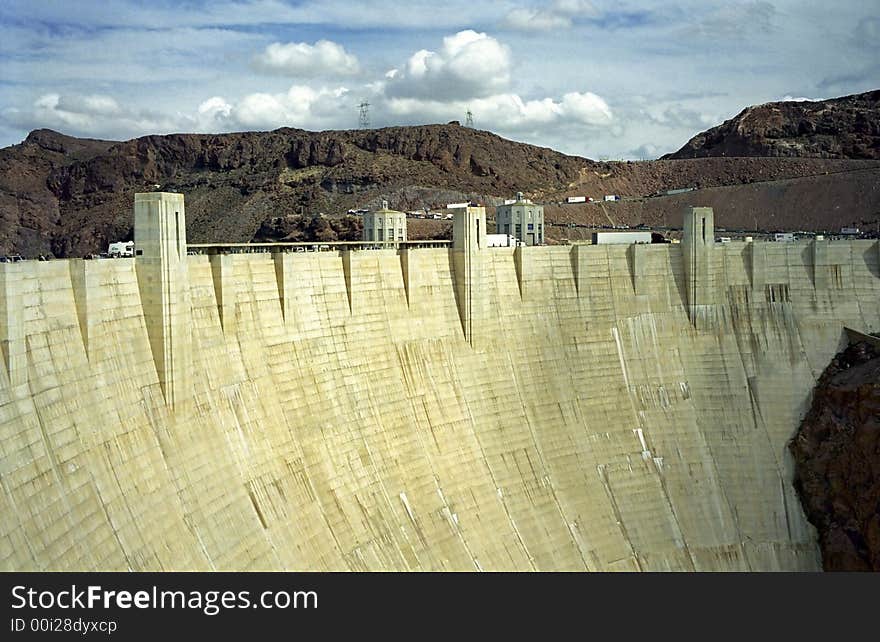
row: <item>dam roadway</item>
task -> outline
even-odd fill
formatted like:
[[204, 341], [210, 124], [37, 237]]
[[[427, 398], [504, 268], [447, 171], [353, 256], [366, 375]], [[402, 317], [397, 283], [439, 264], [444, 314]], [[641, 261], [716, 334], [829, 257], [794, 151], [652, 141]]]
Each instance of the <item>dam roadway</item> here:
[[150, 255], [152, 238], [134, 237], [147, 254], [133, 259], [0, 263], [0, 570], [819, 570], [819, 546], [791, 485], [792, 467], [786, 445], [809, 406], [813, 384], [844, 341], [844, 326], [866, 332], [880, 331], [880, 254], [876, 241], [696, 244], [490, 248], [459, 234], [480, 212], [457, 214], [454, 248], [186, 255], [184, 237]]

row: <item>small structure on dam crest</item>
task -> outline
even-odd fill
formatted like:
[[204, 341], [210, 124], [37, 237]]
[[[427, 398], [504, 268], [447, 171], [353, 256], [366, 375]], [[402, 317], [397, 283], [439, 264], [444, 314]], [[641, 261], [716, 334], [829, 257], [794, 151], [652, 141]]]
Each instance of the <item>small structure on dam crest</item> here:
[[496, 234], [512, 235], [529, 246], [540, 245], [544, 244], [544, 207], [525, 198], [522, 192], [518, 192], [514, 201], [496, 207]]
[[363, 240], [380, 242], [389, 241], [403, 242], [407, 241], [407, 224], [406, 215], [402, 212], [389, 209], [387, 200], [383, 200], [381, 209], [368, 212], [363, 216]]

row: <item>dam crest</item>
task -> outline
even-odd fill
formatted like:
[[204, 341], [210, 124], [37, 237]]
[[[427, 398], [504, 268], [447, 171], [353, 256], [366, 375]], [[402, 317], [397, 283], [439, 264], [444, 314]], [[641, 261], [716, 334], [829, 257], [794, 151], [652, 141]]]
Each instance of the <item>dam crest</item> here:
[[258, 252], [187, 251], [183, 196], [154, 192], [135, 197], [135, 258], [0, 263], [0, 569], [11, 570], [820, 570], [817, 539], [792, 487], [792, 464], [785, 446], [808, 408], [816, 379], [845, 341], [845, 327], [868, 334], [880, 330], [880, 247], [872, 240], [715, 244], [712, 209], [687, 210], [682, 244], [487, 247], [484, 208], [456, 209], [452, 244], [391, 244], [383, 250], [331, 245], [326, 252], [294, 252], [280, 245]]

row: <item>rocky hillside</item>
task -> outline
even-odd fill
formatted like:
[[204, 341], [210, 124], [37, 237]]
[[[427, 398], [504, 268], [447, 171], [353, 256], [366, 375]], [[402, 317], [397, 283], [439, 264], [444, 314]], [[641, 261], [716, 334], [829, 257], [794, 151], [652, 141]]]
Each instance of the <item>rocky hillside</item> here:
[[116, 142], [74, 138], [47, 130], [38, 130], [31, 133], [25, 143], [0, 150], [0, 254], [19, 252], [25, 254], [37, 254], [51, 251], [51, 230], [62, 225], [62, 215], [59, 205], [59, 197], [52, 192], [48, 184], [49, 176], [60, 170], [73, 164], [86, 162], [95, 157], [106, 153]]
[[808, 519], [818, 530], [824, 568], [828, 571], [880, 571], [880, 350], [863, 342], [851, 345], [835, 357], [816, 384], [812, 406], [790, 446], [796, 465], [795, 484]]
[[870, 92], [821, 101], [775, 102], [747, 108], [733, 118], [694, 137], [681, 149], [664, 157], [673, 159], [711, 157], [801, 157], [867, 159], [880, 159], [880, 89]]
[[818, 529], [825, 570], [843, 571], [866, 570], [880, 571], [880, 349], [863, 342], [850, 346], [834, 358], [817, 383], [812, 406], [790, 446], [796, 465], [795, 484], [808, 518]]
[[[78, 256], [106, 250], [108, 242], [131, 239], [134, 193], [154, 190], [177, 191], [186, 195], [188, 239], [192, 242], [234, 242], [304, 238], [313, 233], [326, 240], [351, 238], [359, 229], [353, 221], [311, 222], [313, 217], [323, 213], [334, 220], [354, 208], [374, 207], [386, 198], [395, 209], [412, 210], [475, 198], [491, 208], [519, 190], [547, 206], [547, 223], [679, 225], [684, 205], [717, 205], [716, 224], [750, 228], [754, 224], [773, 229], [831, 229], [880, 219], [880, 161], [808, 158], [708, 158], [638, 162], [598, 162], [516, 142], [489, 133], [451, 124], [364, 130], [309, 132], [295, 129], [215, 135], [185, 134], [149, 136], [123, 142], [80, 140], [47, 130], [35, 130], [20, 144], [0, 150], [0, 254]], [[570, 195], [586, 195], [600, 200], [606, 193], [623, 195], [622, 202], [581, 206], [553, 206]], [[447, 233], [428, 226], [413, 225], [413, 238]], [[657, 192], [682, 187], [695, 188], [684, 196], [656, 197]], [[577, 237], [557, 227], [548, 227], [548, 238]]]
[[427, 201], [442, 203], [469, 197], [489, 199], [519, 190], [562, 189], [576, 179], [589, 162], [548, 149], [512, 142], [489, 133], [452, 124], [362, 131], [308, 132], [294, 129], [218, 135], [188, 135], [149, 136], [125, 142], [81, 141], [47, 130], [33, 131], [22, 144], [0, 150], [0, 208], [3, 224], [0, 234], [0, 251], [33, 255], [50, 252], [58, 256], [77, 256], [103, 248], [108, 241], [126, 238], [131, 234], [133, 193], [158, 189], [183, 192], [187, 197], [188, 235], [193, 242], [219, 240], [249, 241], [265, 221], [281, 215], [345, 212], [348, 208], [375, 205], [383, 197], [393, 196], [392, 204], [399, 208], [422, 206]]

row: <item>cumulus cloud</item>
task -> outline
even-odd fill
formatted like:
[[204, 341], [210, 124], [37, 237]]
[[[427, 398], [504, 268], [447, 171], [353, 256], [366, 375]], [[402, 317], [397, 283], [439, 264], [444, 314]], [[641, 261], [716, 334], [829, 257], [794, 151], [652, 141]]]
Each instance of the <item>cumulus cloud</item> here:
[[564, 95], [560, 104], [560, 113], [571, 119], [585, 124], [596, 125], [606, 125], [612, 121], [612, 113], [606, 102], [596, 94], [589, 92], [583, 93], [571, 92]]
[[277, 42], [268, 45], [263, 52], [253, 58], [253, 68], [265, 73], [303, 77], [355, 75], [359, 70], [359, 63], [357, 57], [347, 52], [340, 44], [327, 40], [319, 40], [312, 45], [305, 42], [284, 44]]
[[458, 118], [469, 109], [475, 114], [477, 125], [499, 131], [515, 132], [532, 130], [561, 125], [571, 126], [603, 127], [613, 123], [613, 112], [602, 98], [590, 92], [583, 93], [571, 92], [556, 100], [552, 98], [525, 100], [513, 93], [503, 93], [468, 101], [456, 100], [446, 101], [415, 98], [391, 98], [387, 104], [389, 111], [396, 116], [433, 122]]
[[285, 126], [316, 129], [335, 126], [344, 115], [348, 100], [348, 90], [343, 87], [317, 89], [303, 85], [293, 85], [284, 93], [251, 93], [232, 103], [227, 102], [224, 98], [216, 96], [204, 101], [197, 109], [196, 124], [200, 131], [228, 131], [232, 129], [259, 130], [272, 129]]
[[[511, 90], [512, 65], [507, 47], [487, 34], [466, 30], [444, 38], [442, 47], [437, 51], [423, 49], [416, 52], [401, 66], [386, 73], [383, 80], [374, 84], [374, 103], [378, 110], [384, 110], [391, 121], [396, 123], [441, 122], [463, 119], [468, 110], [472, 110], [478, 127], [509, 135], [542, 133], [569, 128], [576, 130], [606, 128], [614, 122], [614, 116], [607, 102], [595, 93], [572, 91], [557, 97], [524, 98]], [[558, 3], [567, 10], [582, 6], [574, 0]]]
[[222, 132], [240, 130], [267, 130], [285, 126], [312, 129], [344, 127], [346, 120], [351, 120], [352, 102], [346, 87], [316, 88], [303, 85], [293, 85], [285, 93], [249, 93], [231, 102], [220, 96], [213, 96], [201, 102], [194, 111], [169, 113], [132, 109], [121, 105], [115, 98], [104, 95], [85, 95], [50, 93], [42, 95], [27, 109], [9, 108], [0, 113], [2, 123], [27, 130], [46, 127], [72, 135], [116, 139], [127, 139], [149, 134], [163, 134], [175, 132]]
[[551, 4], [540, 8], [516, 8], [509, 12], [502, 21], [502, 26], [512, 29], [527, 31], [543, 31], [567, 29], [573, 26], [574, 19], [581, 16], [593, 17], [599, 14], [592, 3], [587, 0], [557, 0]]
[[482, 97], [492, 95], [506, 88], [509, 83], [511, 62], [509, 49], [493, 37], [470, 30], [465, 30], [444, 38], [441, 49], [437, 52], [423, 49], [413, 54], [402, 68], [386, 75], [388, 79], [386, 90], [390, 96], [432, 99], [442, 96], [448, 99]]
[[208, 132], [221, 131], [227, 127], [231, 120], [232, 106], [222, 97], [218, 96], [214, 96], [202, 102], [198, 107], [195, 118], [196, 128], [199, 131]]
[[10, 108], [3, 111], [2, 120], [14, 126], [29, 129], [46, 127], [60, 130], [74, 135], [113, 138], [126, 138], [148, 132], [174, 130], [178, 122], [175, 118], [154, 111], [133, 109], [122, 106], [111, 96], [97, 94], [85, 95], [71, 94], [67, 95], [51, 92], [39, 96], [28, 109]]
[[[554, 140], [585, 132], [612, 131], [618, 125], [607, 101], [591, 91], [567, 91], [553, 95], [521, 96], [511, 88], [512, 64], [508, 48], [493, 37], [470, 29], [446, 36], [436, 50], [422, 49], [414, 52], [396, 68], [350, 88], [336, 84], [321, 86], [316, 82], [299, 81], [282, 91], [264, 91], [259, 85], [237, 94], [226, 89], [209, 94], [172, 113], [143, 112], [129, 107], [119, 95], [44, 93], [30, 109], [5, 111], [3, 120], [23, 128], [52, 127], [76, 135], [128, 138], [152, 133], [266, 130], [285, 126], [309, 129], [334, 129], [355, 127], [358, 104], [362, 97], [370, 101], [374, 126], [444, 122], [464, 119], [466, 112], [471, 109], [480, 128], [531, 141]], [[276, 66], [279, 72], [309, 74], [317, 68], [354, 69], [357, 62], [345, 59], [349, 54], [329, 40], [312, 44], [269, 45], [261, 55], [259, 64]]]
[[[661, 151], [677, 149], [693, 134], [736, 114], [746, 105], [775, 100], [783, 94], [824, 98], [877, 88], [880, 77], [880, 16], [875, 1], [803, 2], [792, 0], [672, 0], [659, 9], [656, 1], [509, 0], [483, 3], [461, 0], [447, 2], [375, 0], [368, 7], [345, 0], [224, 0], [177, 3], [118, 0], [109, 12], [105, 0], [78, 0], [75, 12], [66, 3], [3, 0], [0, 24], [0, 146], [20, 141], [33, 127], [53, 127], [74, 135], [114, 138], [173, 131], [220, 131], [253, 127], [286, 124], [303, 127], [340, 128], [356, 126], [360, 97], [371, 102], [371, 122], [377, 126], [464, 119], [470, 106], [478, 126], [503, 135], [580, 154], [619, 156], [649, 141]], [[491, 70], [455, 73], [441, 63], [454, 56], [443, 49], [442, 37], [467, 29], [486, 32], [511, 49]], [[286, 65], [266, 50], [274, 42], [282, 53], [304, 40], [313, 55], [321, 39], [342, 45], [344, 55], [357, 56], [361, 73], [354, 75], [309, 75], [318, 65]], [[613, 113], [612, 125], [583, 125], [561, 107], [566, 93], [592, 91], [609, 100]], [[303, 112], [291, 109], [287, 91], [292, 83], [326, 95]], [[391, 100], [419, 99], [406, 116], [391, 108]], [[336, 98], [325, 93], [345, 84], [352, 94]], [[255, 53], [269, 66], [257, 74], [252, 64]], [[663, 113], [675, 102], [686, 111]], [[647, 96], [645, 104], [636, 103], [633, 92]], [[563, 29], [583, 29], [576, 38]], [[510, 131], [509, 114], [520, 129]], [[488, 26], [507, 24], [502, 32]], [[653, 118], [639, 112], [650, 107]]]

